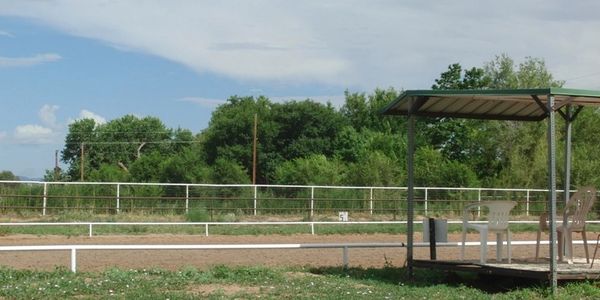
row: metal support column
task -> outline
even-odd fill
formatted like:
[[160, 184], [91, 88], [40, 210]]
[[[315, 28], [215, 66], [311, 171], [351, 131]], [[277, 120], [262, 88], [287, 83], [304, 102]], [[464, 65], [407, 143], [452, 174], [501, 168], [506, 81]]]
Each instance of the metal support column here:
[[553, 110], [554, 102], [554, 95], [548, 95], [547, 100], [548, 121], [547, 132], [548, 154], [548, 184], [549, 196], [548, 194], [549, 223], [550, 227], [549, 231], [549, 245], [550, 261], [549, 265], [551, 276], [550, 278], [552, 294], [556, 294], [557, 284], [557, 263], [556, 259], [557, 251], [557, 243], [556, 222], [555, 218], [556, 214], [556, 147], [555, 124], [555, 114]]
[[[571, 160], [571, 151], [572, 143], [571, 145], [572, 129], [572, 109], [571, 105], [567, 105], [566, 110], [565, 119], [565, 133], [564, 174], [564, 204], [566, 205], [570, 197], [570, 182]], [[571, 249], [563, 242], [563, 252], [566, 257], [571, 257]], [[566, 214], [563, 218], [563, 224], [567, 224], [567, 217]], [[566, 237], [563, 235], [563, 239]]]
[[[414, 275], [413, 270], [413, 252], [414, 218], [414, 162], [415, 140], [414, 132], [415, 122], [415, 117], [412, 115], [408, 115], [408, 133], [407, 140], [408, 138], [407, 153], [407, 170], [408, 174], [407, 191], [407, 265], [410, 279], [412, 279]], [[413, 104], [411, 100], [411, 106]]]

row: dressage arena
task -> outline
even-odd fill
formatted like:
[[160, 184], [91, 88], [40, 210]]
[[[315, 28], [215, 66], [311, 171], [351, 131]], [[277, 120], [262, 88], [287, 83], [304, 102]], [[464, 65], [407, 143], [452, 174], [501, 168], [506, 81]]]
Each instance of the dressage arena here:
[[[244, 266], [306, 266], [317, 267], [342, 265], [342, 249], [264, 249], [250, 250], [241, 249], [237, 250], [78, 250], [77, 255], [77, 271], [99, 271], [114, 267], [125, 269], [138, 269], [159, 268], [173, 270], [189, 267], [205, 269], [215, 265]], [[268, 244], [329, 243], [397, 243], [406, 241], [406, 235], [375, 234], [312, 235], [308, 234], [288, 235], [266, 235], [250, 236], [214, 235], [210, 236], [157, 234], [151, 235], [71, 236], [37, 235], [8, 235], [0, 237], [0, 246], [52, 245], [149, 245]], [[70, 264], [70, 255], [68, 249], [54, 251], [11, 251], [0, 253], [0, 265], [21, 269], [42, 270], [52, 270], [60, 266], [68, 268]], [[360, 248], [348, 250], [349, 267], [365, 267], [402, 266], [405, 260], [406, 248]], [[513, 249], [513, 258], [531, 258], [535, 256], [535, 245], [515, 245]], [[458, 259], [460, 248], [456, 247], [437, 248], [437, 259]], [[513, 241], [524, 240], [535, 240], [535, 232], [513, 233]], [[429, 248], [423, 247], [415, 249], [415, 259], [429, 259]], [[467, 247], [467, 258], [477, 258], [479, 254], [479, 247]], [[460, 241], [460, 234], [452, 233], [448, 235], [449, 241]], [[583, 246], [575, 246], [575, 255], [583, 257]], [[548, 257], [548, 245], [542, 245], [540, 255]], [[495, 257], [495, 247], [489, 247], [488, 256], [492, 261]], [[597, 241], [590, 239], [590, 249], [592, 254]], [[471, 234], [468, 239], [475, 242], [478, 238], [478, 234]], [[422, 241], [420, 234], [415, 234], [415, 242]], [[589, 233], [590, 238], [596, 237], [594, 233]]]

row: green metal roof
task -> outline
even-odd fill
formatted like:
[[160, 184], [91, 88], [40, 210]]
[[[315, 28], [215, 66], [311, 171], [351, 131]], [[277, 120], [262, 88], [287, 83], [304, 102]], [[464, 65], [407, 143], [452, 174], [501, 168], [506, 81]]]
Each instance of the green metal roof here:
[[410, 115], [430, 117], [451, 117], [481, 119], [537, 121], [545, 119], [548, 115], [546, 104], [549, 95], [554, 96], [555, 104], [552, 111], [557, 111], [566, 105], [579, 106], [600, 106], [600, 91], [559, 88], [541, 88], [537, 89], [515, 89], [461, 90], [407, 90], [382, 110], [383, 115]]

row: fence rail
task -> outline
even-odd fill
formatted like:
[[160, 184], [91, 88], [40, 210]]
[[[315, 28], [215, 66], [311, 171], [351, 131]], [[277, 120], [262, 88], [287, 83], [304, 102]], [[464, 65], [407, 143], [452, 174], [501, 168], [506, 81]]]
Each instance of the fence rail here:
[[[169, 211], [177, 213], [188, 213], [192, 210], [202, 208], [212, 214], [221, 214], [230, 212], [254, 215], [278, 213], [282, 214], [301, 213], [312, 219], [317, 214], [328, 214], [339, 211], [346, 211], [367, 214], [390, 214], [395, 217], [405, 215], [407, 187], [318, 186], [279, 185], [213, 184], [156, 183], [102, 182], [52, 182], [30, 181], [0, 181], [0, 210], [5, 211], [26, 209], [39, 211], [43, 215], [73, 210], [114, 213], [138, 211]], [[460, 214], [464, 203], [500, 199], [517, 201], [516, 213], [527, 216], [538, 214], [545, 210], [545, 204], [548, 191], [544, 189], [497, 188], [415, 187], [416, 213], [428, 215]], [[563, 191], [558, 189], [559, 196]]]

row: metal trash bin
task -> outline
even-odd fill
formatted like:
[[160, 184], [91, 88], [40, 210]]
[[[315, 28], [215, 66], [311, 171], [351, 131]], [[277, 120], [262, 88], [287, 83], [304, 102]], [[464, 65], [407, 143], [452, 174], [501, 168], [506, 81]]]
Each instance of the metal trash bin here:
[[[436, 242], [448, 242], [448, 223], [446, 219], [434, 219], [435, 239]], [[429, 242], [429, 218], [425, 218], [423, 221], [423, 242]]]

